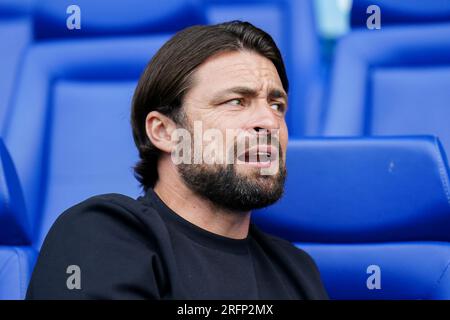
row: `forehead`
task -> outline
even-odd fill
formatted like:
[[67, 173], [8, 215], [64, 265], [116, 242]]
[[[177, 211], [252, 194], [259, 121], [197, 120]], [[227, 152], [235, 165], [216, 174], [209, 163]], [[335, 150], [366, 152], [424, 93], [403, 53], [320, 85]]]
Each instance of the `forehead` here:
[[194, 74], [194, 86], [198, 89], [207, 88], [211, 92], [216, 91], [230, 87], [230, 85], [235, 86], [251, 86], [256, 89], [271, 88], [283, 89], [281, 81], [277, 71], [273, 63], [268, 59], [259, 54], [249, 51], [233, 51], [231, 52], [224, 52], [213, 56], [208, 59], [201, 65], [197, 69]]

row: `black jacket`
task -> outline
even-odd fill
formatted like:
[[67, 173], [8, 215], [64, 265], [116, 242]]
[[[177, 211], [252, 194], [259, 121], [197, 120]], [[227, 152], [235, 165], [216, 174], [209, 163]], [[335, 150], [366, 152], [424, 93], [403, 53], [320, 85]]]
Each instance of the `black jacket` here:
[[227, 238], [204, 230], [182, 218], [165, 205], [150, 188], [145, 196], [134, 199], [118, 194], [108, 194], [92, 197], [70, 208], [59, 217], [50, 230], [43, 245], [28, 288], [27, 299], [328, 299], [315, 264], [308, 254], [284, 240], [265, 234], [252, 224], [247, 238], [240, 240]]

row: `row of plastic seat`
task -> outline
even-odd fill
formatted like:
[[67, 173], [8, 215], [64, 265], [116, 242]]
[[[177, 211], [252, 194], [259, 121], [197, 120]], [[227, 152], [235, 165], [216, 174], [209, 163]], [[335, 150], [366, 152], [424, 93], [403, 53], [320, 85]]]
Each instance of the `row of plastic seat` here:
[[[284, 198], [277, 204], [257, 213], [255, 220], [268, 231], [287, 238], [312, 255], [318, 265], [330, 297], [334, 299], [450, 299], [450, 244], [449, 229], [450, 197], [449, 168], [444, 149], [450, 151], [450, 109], [448, 109], [450, 77], [448, 46], [450, 37], [450, 0], [428, 1], [353, 0], [351, 17], [352, 31], [337, 43], [326, 101], [310, 120], [312, 127], [306, 134], [330, 137], [368, 137], [364, 138], [337, 138], [296, 141], [288, 154], [289, 174]], [[381, 30], [366, 30], [367, 8], [377, 4], [381, 10]], [[437, 135], [442, 141], [443, 148], [436, 138], [411, 136], [419, 134]]]
[[37, 254], [37, 250], [32, 246], [32, 242], [30, 238], [30, 231], [31, 227], [26, 215], [26, 208], [20, 183], [12, 160], [9, 153], [2, 140], [0, 138], [0, 247], [0, 299], [20, 299], [24, 298], [31, 273]]
[[[239, 17], [246, 18], [269, 31], [282, 47], [284, 52], [288, 51], [289, 34], [295, 33], [293, 48], [285, 55], [294, 56], [287, 60], [295, 60], [303, 74], [307, 69], [302, 69], [301, 65], [311, 64], [315, 66], [312, 71], [316, 72], [320, 70], [318, 58], [317, 35], [313, 15], [313, 9], [310, 1], [300, 1], [309, 4], [298, 7], [286, 0], [246, 1], [235, 1], [227, 2], [219, 0], [199, 1], [169, 1], [162, 6], [158, 5], [158, 10], [137, 10], [156, 5], [150, 1], [135, 1], [130, 4], [114, 3], [107, 6], [100, 1], [81, 1], [80, 6], [89, 14], [83, 15], [83, 28], [74, 32], [64, 27], [66, 18], [65, 9], [68, 5], [69, 1], [40, 1], [34, 4], [32, 1], [16, 2], [8, 0], [1, 0], [0, 5], [0, 17], [17, 18], [22, 18], [33, 13], [32, 26], [34, 40], [56, 39], [60, 38], [89, 37], [168, 32], [175, 31], [182, 27], [178, 23], [185, 21], [184, 26], [197, 23], [216, 22]], [[367, 18], [366, 10], [369, 4], [377, 4], [383, 8], [383, 27], [393, 25], [408, 25], [418, 23], [432, 23], [449, 21], [448, 16], [449, 0], [433, 0], [424, 9], [420, 1], [375, 1], [355, 0], [353, 4], [352, 17], [352, 26], [356, 28], [364, 26]], [[295, 19], [286, 19], [289, 11], [295, 12]], [[28, 9], [24, 4], [29, 4]], [[284, 21], [294, 20], [289, 23]]]
[[[315, 100], [308, 95], [315, 83], [319, 83], [320, 69], [319, 39], [316, 30], [312, 0], [180, 0], [157, 1], [135, 0], [130, 1], [84, 0], [76, 1], [80, 9], [81, 29], [70, 30], [65, 26], [69, 15], [66, 11], [73, 2], [66, 0], [44, 0], [36, 1], [30, 0], [19, 4], [10, 0], [0, 0], [0, 45], [7, 49], [0, 60], [1, 69], [8, 67], [8, 72], [0, 74], [0, 84], [7, 83], [0, 87], [0, 97], [5, 96], [4, 101], [0, 101], [0, 122], [8, 117], [6, 109], [11, 106], [14, 82], [20, 73], [20, 64], [26, 48], [43, 42], [135, 36], [159, 36], [163, 34], [172, 34], [185, 27], [197, 24], [218, 23], [231, 20], [242, 20], [251, 22], [271, 34], [279, 46], [284, 56], [293, 89], [290, 96], [293, 104], [306, 105], [308, 100]], [[303, 131], [303, 122], [299, 120], [291, 124], [291, 133]], [[13, 26], [2, 34], [2, 20]], [[298, 119], [303, 119], [302, 112], [307, 109], [298, 108], [294, 113], [299, 115]], [[16, 37], [9, 37], [12, 32]]]
[[450, 152], [450, 109], [447, 104], [450, 99], [450, 35], [450, 23], [444, 24], [393, 27], [379, 32], [371, 32], [364, 30], [354, 31], [340, 41], [337, 47], [329, 102], [326, 113], [322, 134], [326, 136], [366, 136], [427, 134], [439, 136], [446, 150]]
[[[450, 247], [449, 226], [450, 200], [449, 168], [444, 149], [450, 151], [450, 109], [446, 107], [449, 100], [450, 71], [448, 57], [450, 29], [450, 1], [441, 0], [425, 2], [421, 1], [354, 0], [351, 15], [352, 31], [337, 43], [329, 87], [330, 91], [319, 117], [317, 131], [306, 132], [315, 135], [331, 137], [369, 137], [365, 138], [341, 138], [300, 141], [288, 158], [291, 169], [285, 197], [277, 204], [260, 212], [256, 219], [266, 230], [288, 238], [313, 256], [318, 265], [331, 299], [450, 299]], [[381, 14], [381, 30], [367, 30], [368, 7], [372, 5], [379, 5]], [[437, 135], [442, 141], [442, 146], [436, 138], [413, 137], [418, 134]]]
[[[311, 254], [317, 263], [331, 299], [450, 299], [450, 179], [447, 158], [437, 138], [423, 136], [409, 137], [305, 139], [290, 142], [287, 155], [288, 178], [284, 197], [276, 204], [253, 214], [254, 221], [267, 231], [290, 240]], [[379, 287], [372, 287], [371, 276], [379, 277]]]
[[[149, 35], [174, 32], [186, 26], [201, 23], [214, 23], [234, 19], [249, 20], [271, 33], [284, 53], [292, 85], [290, 100], [292, 106], [300, 106], [291, 109], [288, 118], [291, 136], [312, 135], [334, 135], [346, 130], [346, 123], [335, 120], [335, 113], [346, 116], [336, 105], [357, 104], [370, 123], [371, 112], [367, 111], [371, 99], [378, 99], [378, 91], [371, 95], [371, 87], [368, 82], [373, 74], [377, 75], [387, 67], [404, 68], [406, 62], [411, 68], [420, 67], [427, 69], [438, 64], [433, 56], [440, 56], [441, 68], [446, 64], [436, 46], [427, 44], [427, 39], [436, 39], [435, 43], [448, 39], [448, 27], [439, 25], [448, 21], [450, 4], [449, 0], [433, 0], [424, 9], [420, 2], [402, 1], [376, 1], [354, 0], [351, 18], [353, 30], [338, 46], [338, 56], [334, 64], [331, 82], [332, 96], [328, 98], [326, 80], [323, 76], [324, 67], [320, 57], [319, 38], [315, 21], [313, 1], [271, 0], [262, 1], [222, 0], [197, 1], [189, 0], [171, 0], [158, 5], [158, 10], [154, 10], [155, 2], [139, 0], [124, 2], [107, 3], [102, 0], [79, 2], [84, 26], [79, 30], [68, 30], [65, 24], [67, 17], [66, 9], [71, 1], [34, 1], [16, 2], [3, 0], [0, 4], [0, 26], [3, 17], [9, 15], [0, 31], [0, 43], [5, 49], [0, 63], [5, 71], [0, 78], [0, 87], [4, 94], [0, 94], [0, 121], [6, 118], [6, 111], [22, 57], [21, 53], [26, 45], [44, 41], [138, 35]], [[383, 8], [383, 32], [364, 30], [368, 14], [365, 9], [374, 3]], [[446, 137], [426, 127], [413, 133], [439, 134], [445, 145]], [[399, 97], [411, 96], [406, 87], [396, 87], [396, 92]], [[404, 101], [392, 101], [388, 98], [381, 101], [387, 108]], [[424, 82], [419, 79], [411, 85], [421, 86], [433, 81]], [[346, 85], [352, 90], [354, 85], [358, 87], [348, 95]], [[390, 81], [399, 82], [396, 78], [410, 75], [400, 74]], [[366, 80], [362, 79], [365, 69], [369, 70]], [[437, 97], [432, 103], [441, 101], [445, 98]], [[422, 74], [415, 74], [414, 78], [421, 78]], [[396, 26], [399, 30], [387, 30]], [[343, 134], [355, 134], [349, 130]], [[433, 73], [431, 77], [442, 77]], [[17, 36], [9, 37], [12, 32]], [[416, 119], [410, 119], [414, 125]], [[371, 133], [366, 130], [363, 134]], [[339, 129], [332, 129], [337, 125]]]

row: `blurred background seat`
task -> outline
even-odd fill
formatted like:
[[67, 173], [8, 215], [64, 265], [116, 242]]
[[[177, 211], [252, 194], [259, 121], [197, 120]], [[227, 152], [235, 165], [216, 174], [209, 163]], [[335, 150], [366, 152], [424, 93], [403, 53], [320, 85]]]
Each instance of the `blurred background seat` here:
[[[449, 265], [450, 258], [450, 186], [448, 165], [445, 153], [435, 137], [411, 137], [310, 139], [293, 140], [289, 143], [287, 157], [288, 175], [284, 197], [276, 204], [253, 213], [253, 221], [266, 231], [289, 240], [312, 255], [318, 266], [331, 299], [450, 299]], [[378, 268], [381, 287], [374, 289], [367, 285], [371, 273], [366, 270], [373, 265]]]
[[33, 14], [33, 24], [34, 36], [36, 40], [57, 39], [89, 38], [96, 37], [111, 37], [131, 35], [139, 35], [161, 33], [172, 33], [191, 25], [196, 24], [206, 23], [202, 0], [166, 0], [162, 1], [134, 0], [123, 1], [91, 0], [77, 0], [76, 4], [80, 11], [80, 30], [71, 30], [66, 27], [66, 21], [69, 15], [66, 11], [75, 2], [68, 0], [40, 0], [35, 2]]
[[450, 244], [446, 242], [415, 242], [398, 242], [347, 244], [313, 244], [297, 243], [296, 245], [310, 254], [318, 265], [328, 293], [331, 299], [342, 300], [346, 299], [355, 300], [450, 300]]
[[449, 124], [450, 110], [447, 105], [450, 100], [450, 34], [450, 24], [435, 24], [437, 25], [392, 27], [381, 32], [372, 32], [365, 30], [358, 30], [351, 33], [339, 42], [337, 49], [329, 103], [323, 130], [325, 136], [363, 136], [431, 134], [439, 137], [447, 151], [450, 150], [450, 128]]
[[13, 92], [14, 85], [17, 80], [17, 75], [23, 56], [26, 47], [31, 40], [32, 36], [32, 26], [30, 13], [31, 9], [32, 1], [0, 0], [0, 129], [5, 118], [7, 108], [11, 101]]
[[0, 129], [8, 122], [9, 110], [14, 99], [20, 69], [26, 54], [26, 49], [40, 43], [78, 39], [91, 39], [174, 33], [181, 29], [194, 24], [206, 23], [201, 0], [169, 0], [162, 2], [156, 1], [134, 0], [127, 1], [81, 0], [77, 2], [80, 12], [81, 29], [70, 30], [65, 22], [74, 11], [67, 10], [74, 2], [65, 0], [19, 0], [0, 0], [0, 47], [1, 51], [0, 70]]
[[400, 25], [428, 24], [433, 23], [450, 22], [450, 0], [430, 0], [425, 3], [420, 0], [397, 0], [393, 1], [389, 0], [353, 0], [350, 23], [354, 28], [361, 27], [365, 28], [368, 15], [367, 10], [368, 6], [377, 5], [382, 11], [382, 22], [383, 28], [391, 26]]
[[[292, 104], [303, 106], [298, 108], [292, 108], [287, 119], [293, 136], [299, 136], [310, 133], [318, 133], [318, 112], [322, 107], [325, 82], [324, 67], [321, 57], [320, 39], [316, 19], [316, 7], [313, 0], [182, 0], [169, 0], [164, 2], [139, 0], [110, 2], [105, 0], [78, 0], [82, 22], [80, 30], [69, 30], [65, 25], [70, 13], [65, 11], [73, 2], [66, 0], [45, 0], [39, 1], [27, 0], [20, 6], [9, 0], [0, 0], [5, 2], [4, 17], [23, 16], [20, 30], [10, 30], [3, 28], [5, 36], [14, 32], [18, 37], [14, 41], [19, 48], [15, 51], [23, 50], [25, 44], [72, 39], [162, 34], [173, 33], [190, 25], [223, 22], [233, 20], [241, 20], [248, 21], [270, 33], [279, 46], [284, 57], [291, 84], [290, 100]], [[14, 64], [8, 63], [12, 80], [18, 69]], [[21, 56], [9, 49], [11, 59], [17, 59], [16, 64], [21, 61]], [[1, 88], [10, 94], [13, 84], [11, 79], [9, 86], [5, 85]], [[4, 110], [10, 104], [5, 99]], [[5, 118], [0, 112], [0, 120]], [[19, 31], [24, 34], [19, 38]]]
[[30, 278], [37, 256], [37, 252], [32, 246], [0, 246], [0, 300], [21, 300], [25, 298], [26, 292]]
[[450, 188], [448, 164], [445, 153], [435, 137], [411, 137], [359, 138], [338, 138], [330, 139], [316, 138], [293, 140], [289, 142], [287, 156], [288, 177], [283, 198], [274, 205], [258, 211], [254, 216], [257, 223], [266, 230], [294, 242], [347, 243], [426, 240], [431, 241], [450, 241]]
[[0, 219], [0, 226], [2, 226], [0, 234], [0, 245], [16, 245], [31, 244], [31, 225], [28, 217], [26, 214], [26, 208], [21, 187], [13, 161], [2, 139], [0, 139]]
[[[450, 149], [450, 128], [446, 119], [450, 118], [450, 112], [446, 105], [450, 97], [447, 88], [450, 83], [449, 37], [450, 33], [450, 0], [431, 0], [425, 5], [422, 1], [353, 0], [350, 18], [351, 31], [337, 42], [331, 78], [329, 99], [323, 112], [323, 123], [321, 134], [327, 136], [381, 136], [427, 134], [438, 136], [448, 153]], [[367, 30], [366, 25], [367, 19], [373, 12], [367, 8], [372, 5], [377, 5], [380, 9], [381, 30]]]
[[37, 252], [32, 246], [30, 230], [30, 222], [27, 217], [22, 192], [14, 166], [10, 156], [2, 140], [0, 139], [0, 228], [0, 299], [24, 299], [29, 279], [36, 257]]

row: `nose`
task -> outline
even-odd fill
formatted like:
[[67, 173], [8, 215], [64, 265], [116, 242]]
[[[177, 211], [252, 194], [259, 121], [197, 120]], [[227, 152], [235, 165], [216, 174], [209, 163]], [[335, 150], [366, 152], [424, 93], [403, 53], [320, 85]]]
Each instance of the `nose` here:
[[251, 123], [250, 127], [253, 132], [258, 135], [265, 134], [265, 135], [270, 134], [270, 130], [276, 129], [280, 129], [280, 118], [276, 115], [275, 111], [271, 109], [269, 104], [267, 102], [260, 103], [253, 108], [251, 117], [252, 117]]

